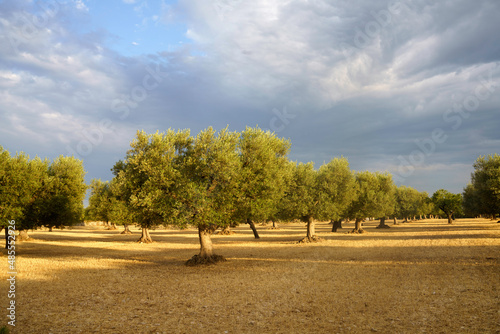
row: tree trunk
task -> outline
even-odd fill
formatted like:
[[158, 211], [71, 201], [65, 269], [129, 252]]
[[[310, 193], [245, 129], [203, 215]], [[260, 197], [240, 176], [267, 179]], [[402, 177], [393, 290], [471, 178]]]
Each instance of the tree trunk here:
[[389, 228], [391, 227], [385, 224], [385, 219], [387, 218], [383, 217], [381, 219], [380, 217], [380, 222], [378, 226], [375, 228]]
[[254, 223], [251, 219], [247, 218], [246, 224], [247, 223], [249, 225], [253, 232], [255, 239], [259, 239], [260, 237], [258, 233]]
[[324, 240], [322, 239], [317, 237], [315, 231], [315, 224], [314, 220], [312, 216], [307, 216], [303, 218], [303, 222], [305, 219], [307, 222], [307, 232], [306, 237], [298, 241], [300, 243], [319, 242]]
[[308, 216], [307, 219], [307, 233], [306, 237], [309, 239], [313, 239], [313, 238], [315, 235], [315, 224], [312, 216]]
[[142, 227], [142, 233], [140, 239], [136, 242], [143, 243], [152, 243], [153, 241], [149, 233], [149, 231], [147, 227]]
[[9, 243], [9, 237], [8, 239], [9, 233], [8, 228], [5, 228], [5, 249], [8, 249]]
[[212, 243], [211, 236], [214, 231], [214, 229], [199, 226], [198, 228], [199, 232], [200, 250], [199, 254], [194, 256], [185, 263], [191, 266], [205, 264], [213, 264], [222, 261], [227, 261], [223, 256], [217, 255], [213, 253], [213, 247]]
[[448, 222], [448, 224], [452, 224], [452, 214], [447, 214]]
[[278, 227], [278, 225], [275, 220], [272, 220], [272, 225], [273, 223], [272, 227], [273, 229], [277, 229]]
[[397, 217], [395, 217], [393, 218], [394, 224], [395, 225], [399, 224], [398, 223]]
[[340, 228], [342, 228], [342, 221], [340, 220], [335, 220], [334, 222], [333, 220], [332, 231], [333, 232], [338, 232], [336, 231]]
[[211, 239], [211, 232], [206, 230], [201, 230], [203, 229], [199, 228], [199, 232], [200, 250], [199, 257], [204, 258], [209, 258], [213, 256], [213, 247]]
[[128, 224], [124, 224], [124, 231], [121, 232], [121, 234], [132, 234], [132, 232], [129, 228]]
[[49, 232], [53, 232], [53, 226], [49, 226]]
[[22, 229], [20, 230], [19, 231], [18, 240], [21, 241], [30, 241], [34, 239], [28, 236], [27, 230]]
[[217, 233], [217, 234], [222, 235], [230, 235], [235, 233], [230, 229], [230, 225], [226, 225], [228, 226], [225, 226], [222, 230]]
[[360, 218], [356, 218], [355, 221], [355, 227], [352, 233], [364, 233], [364, 230], [362, 228], [362, 219]]

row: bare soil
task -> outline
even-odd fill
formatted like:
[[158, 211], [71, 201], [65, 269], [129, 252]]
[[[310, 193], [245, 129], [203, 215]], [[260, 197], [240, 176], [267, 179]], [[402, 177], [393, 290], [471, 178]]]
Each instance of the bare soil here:
[[[99, 227], [77, 227], [72, 229], [29, 232], [34, 241], [16, 244], [17, 267], [16, 288], [16, 326], [10, 333], [373, 333], [500, 333], [500, 224], [486, 219], [458, 220], [451, 226], [443, 219], [418, 221], [377, 230], [378, 221], [364, 222], [363, 229], [367, 232], [360, 235], [345, 233], [353, 229], [353, 224], [345, 223], [337, 233], [332, 233], [329, 223], [316, 223], [316, 233], [324, 242], [297, 244], [307, 234], [303, 223], [280, 224], [280, 230], [258, 228], [261, 238], [256, 241], [250, 228], [245, 224], [233, 229], [235, 235], [213, 235], [214, 252], [225, 257], [228, 261], [210, 265], [190, 267], [184, 263], [199, 251], [197, 229], [180, 231], [170, 229], [150, 231], [153, 244], [137, 244], [138, 228], [131, 228], [134, 235], [125, 235]], [[0, 306], [1, 326], [7, 323], [7, 257], [4, 249], [1, 256]]]

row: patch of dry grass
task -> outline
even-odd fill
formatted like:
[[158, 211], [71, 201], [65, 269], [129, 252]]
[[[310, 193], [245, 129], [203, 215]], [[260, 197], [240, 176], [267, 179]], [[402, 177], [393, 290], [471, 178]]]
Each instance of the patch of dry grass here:
[[[152, 231], [153, 244], [136, 244], [140, 232], [130, 235], [120, 235], [121, 231], [81, 228], [53, 232], [39, 231], [29, 234], [37, 240], [19, 245], [17, 255], [17, 325], [13, 333], [365, 333], [500, 333], [500, 224], [486, 220], [459, 220], [451, 226], [444, 220], [431, 220], [394, 226], [389, 229], [374, 229], [378, 222], [369, 222], [363, 227], [369, 232], [361, 235], [344, 234], [353, 226], [348, 224], [336, 233], [330, 233], [331, 225], [318, 223], [317, 234], [326, 241], [319, 243], [296, 244], [305, 234], [305, 226], [301, 224], [281, 224], [279, 230], [258, 229], [262, 239], [256, 241], [247, 225], [233, 229], [236, 233], [228, 236], [214, 235], [213, 240], [216, 253], [223, 255], [229, 260], [214, 266], [188, 267], [183, 263], [198, 251], [197, 231], [160, 230]], [[5, 277], [7, 270], [7, 261], [4, 250], [0, 269]], [[1, 294], [0, 300], [4, 314], [8, 301], [6, 292]], [[1, 279], [1, 291], [7, 291], [6, 279]]]

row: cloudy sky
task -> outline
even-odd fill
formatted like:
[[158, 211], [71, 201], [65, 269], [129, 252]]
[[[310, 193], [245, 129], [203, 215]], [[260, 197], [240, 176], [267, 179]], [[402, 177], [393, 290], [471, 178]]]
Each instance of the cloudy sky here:
[[112, 165], [124, 156], [137, 129], [148, 131], [191, 128], [193, 134], [209, 126], [239, 131], [248, 126], [260, 126], [292, 141], [291, 159], [304, 162], [313, 161], [318, 166], [336, 156], [348, 157], [353, 170], [389, 171], [397, 182], [431, 193], [441, 188], [460, 193], [469, 180], [473, 162], [480, 155], [500, 152], [500, 2], [493, 0], [342, 1], [338, 0], [171, 0], [161, 1], [121, 0], [52, 0], [48, 1], [0, 0], [0, 145], [11, 152], [22, 151], [34, 156], [54, 158], [60, 155], [74, 155], [84, 161], [88, 181], [93, 178], [110, 179]]

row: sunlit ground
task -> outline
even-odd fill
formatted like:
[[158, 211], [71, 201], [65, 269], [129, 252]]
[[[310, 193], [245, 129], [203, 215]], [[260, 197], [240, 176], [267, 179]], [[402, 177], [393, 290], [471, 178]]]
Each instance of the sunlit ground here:
[[[154, 244], [138, 244], [139, 230], [134, 228], [134, 235], [122, 235], [117, 231], [83, 227], [63, 230], [30, 232], [35, 241], [17, 244], [16, 326], [11, 333], [371, 333], [500, 333], [500, 224], [486, 219], [458, 220], [451, 226], [444, 220], [428, 220], [395, 226], [382, 230], [374, 229], [378, 222], [365, 222], [366, 235], [345, 234], [354, 226], [348, 223], [337, 233], [330, 233], [331, 225], [323, 223], [317, 225], [318, 235], [327, 240], [316, 244], [296, 244], [305, 234], [305, 224], [285, 224], [275, 231], [258, 225], [261, 240], [255, 240], [247, 224], [236, 228], [233, 236], [213, 236], [215, 252], [225, 256], [229, 261], [212, 266], [188, 267], [183, 263], [198, 251], [197, 231], [193, 229], [181, 231], [172, 229], [151, 231]], [[7, 324], [7, 280], [1, 279], [1, 292], [2, 325]], [[0, 267], [3, 277], [7, 276], [7, 257], [4, 249]]]

